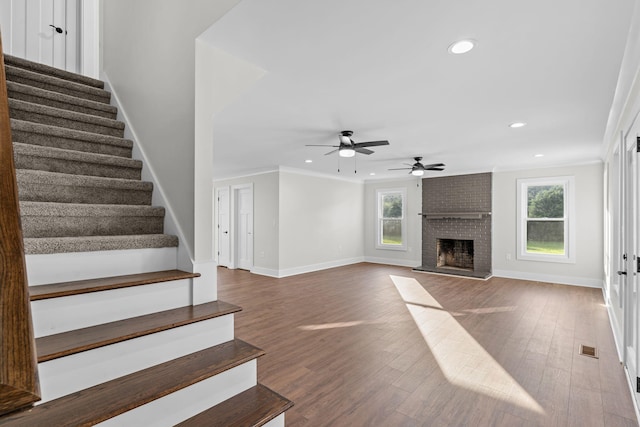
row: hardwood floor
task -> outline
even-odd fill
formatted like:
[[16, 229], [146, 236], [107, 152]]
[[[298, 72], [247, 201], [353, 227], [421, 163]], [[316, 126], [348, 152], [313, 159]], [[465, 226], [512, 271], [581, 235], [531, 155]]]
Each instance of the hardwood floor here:
[[[259, 381], [296, 403], [285, 415], [288, 426], [636, 426], [635, 413], [622, 368], [617, 357], [601, 290], [498, 278], [480, 280], [414, 272], [407, 268], [364, 263], [280, 279], [250, 274], [241, 270], [218, 269], [218, 298], [244, 308], [236, 317], [236, 336], [267, 351], [259, 361]], [[598, 347], [599, 359], [578, 355], [580, 344]]]

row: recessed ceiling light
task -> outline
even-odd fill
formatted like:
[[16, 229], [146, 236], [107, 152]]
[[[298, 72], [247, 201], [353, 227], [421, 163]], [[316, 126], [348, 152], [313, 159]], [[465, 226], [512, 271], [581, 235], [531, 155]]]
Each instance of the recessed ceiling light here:
[[373, 172], [372, 172], [368, 175], [373, 176], [377, 175]]
[[526, 126], [526, 123], [524, 122], [514, 122], [508, 125], [510, 126], [508, 127], [513, 128], [520, 128]]
[[453, 54], [463, 54], [468, 52], [474, 48], [476, 44], [476, 41], [471, 39], [467, 39], [463, 40], [460, 40], [454, 43], [449, 46], [448, 51]]
[[311, 163], [314, 161], [312, 160], [309, 159], [305, 160], [305, 163]]
[[544, 157], [544, 154], [535, 154], [535, 155], [533, 156], [537, 158]]

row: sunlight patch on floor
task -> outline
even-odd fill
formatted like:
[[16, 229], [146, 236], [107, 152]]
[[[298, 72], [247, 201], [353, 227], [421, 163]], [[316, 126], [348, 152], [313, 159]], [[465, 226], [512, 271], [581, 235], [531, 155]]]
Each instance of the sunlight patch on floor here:
[[514, 404], [525, 409], [545, 415], [544, 410], [476, 340], [458, 323], [453, 314], [445, 310], [420, 284], [416, 279], [390, 275], [391, 279], [399, 292], [444, 375], [450, 383], [463, 388]]
[[362, 321], [350, 321], [348, 322], [343, 322], [329, 323], [314, 325], [307, 325], [299, 326], [298, 329], [307, 331], [316, 330], [330, 329], [350, 327], [360, 325], [366, 323]]

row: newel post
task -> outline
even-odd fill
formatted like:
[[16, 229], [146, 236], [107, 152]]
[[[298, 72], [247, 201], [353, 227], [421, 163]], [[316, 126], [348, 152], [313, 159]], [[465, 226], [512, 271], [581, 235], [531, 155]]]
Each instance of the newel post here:
[[29, 405], [40, 399], [35, 342], [32, 323], [19, 209], [18, 192], [14, 163], [4, 62], [0, 37], [0, 415]]

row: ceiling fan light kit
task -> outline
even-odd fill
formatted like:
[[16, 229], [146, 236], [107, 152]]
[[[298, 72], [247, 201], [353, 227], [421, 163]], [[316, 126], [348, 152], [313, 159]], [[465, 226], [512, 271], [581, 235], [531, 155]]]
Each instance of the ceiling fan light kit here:
[[345, 148], [340, 147], [339, 150], [339, 156], [347, 158], [355, 156], [356, 151], [353, 149], [349, 147], [345, 147]]

